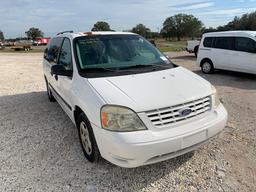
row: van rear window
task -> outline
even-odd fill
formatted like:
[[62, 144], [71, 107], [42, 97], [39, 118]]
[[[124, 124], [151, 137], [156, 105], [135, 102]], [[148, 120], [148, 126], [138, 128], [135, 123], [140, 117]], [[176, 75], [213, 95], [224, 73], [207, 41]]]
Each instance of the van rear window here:
[[205, 38], [203, 43], [204, 47], [210, 47], [208, 48], [212, 47], [213, 41], [214, 38], [212, 37], [207, 37]]

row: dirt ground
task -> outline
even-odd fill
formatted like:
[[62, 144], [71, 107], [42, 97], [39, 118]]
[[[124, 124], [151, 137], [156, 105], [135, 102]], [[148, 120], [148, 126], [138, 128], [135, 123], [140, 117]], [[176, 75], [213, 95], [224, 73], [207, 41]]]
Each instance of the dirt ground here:
[[115, 166], [102, 159], [96, 164], [89, 163], [84, 157], [80, 146], [76, 129], [57, 103], [49, 103], [46, 95], [42, 69], [42, 53], [0, 53], [0, 60], [0, 191], [90, 191], [197, 191], [256, 191], [256, 76], [252, 75], [220, 71], [213, 75], [205, 75], [200, 72], [193, 56], [183, 52], [169, 53], [174, 63], [181, 65], [195, 72], [215, 85], [223, 102], [229, 113], [228, 125], [220, 135], [196, 151], [168, 161], [133, 169], [126, 169]]

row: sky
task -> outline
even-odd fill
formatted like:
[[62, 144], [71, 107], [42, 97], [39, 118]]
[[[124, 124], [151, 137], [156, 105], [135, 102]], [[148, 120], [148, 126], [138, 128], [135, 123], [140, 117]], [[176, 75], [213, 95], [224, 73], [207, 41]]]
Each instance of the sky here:
[[135, 26], [139, 23], [143, 23], [153, 31], [159, 31], [165, 19], [179, 13], [192, 14], [200, 19], [206, 27], [215, 27], [225, 24], [230, 21], [236, 16], [240, 16], [245, 13], [249, 12], [256, 11], [256, 0], [170, 0], [86, 0], [14, 0], [0, 0], [0, 28], [4, 33], [6, 38], [11, 38], [25, 36], [25, 32], [31, 27], [38, 27], [44, 32], [45, 36], [52, 36], [61, 31], [69, 30], [80, 31], [90, 31], [94, 23], [98, 21], [105, 21], [109, 23], [112, 29], [117, 31], [128, 30]]

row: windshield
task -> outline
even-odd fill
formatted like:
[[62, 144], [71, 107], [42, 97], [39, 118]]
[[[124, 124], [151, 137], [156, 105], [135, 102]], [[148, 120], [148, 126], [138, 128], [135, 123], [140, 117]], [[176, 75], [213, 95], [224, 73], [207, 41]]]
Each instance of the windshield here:
[[77, 57], [79, 64], [81, 70], [87, 71], [100, 69], [111, 70], [120, 70], [118, 71], [126, 70], [130, 68], [142, 68], [155, 66], [159, 66], [165, 64], [170, 64], [170, 61], [159, 51], [153, 45], [143, 38], [137, 35], [97, 35], [93, 36], [89, 36], [81, 37], [77, 38], [75, 42], [75, 46]]

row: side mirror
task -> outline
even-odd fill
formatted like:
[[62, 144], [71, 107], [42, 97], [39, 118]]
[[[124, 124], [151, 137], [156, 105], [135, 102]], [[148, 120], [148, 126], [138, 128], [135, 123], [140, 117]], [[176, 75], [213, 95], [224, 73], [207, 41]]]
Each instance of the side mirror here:
[[66, 70], [64, 66], [60, 65], [53, 65], [51, 68], [51, 74], [53, 75], [66, 76], [71, 77], [72, 75], [72, 70]]

